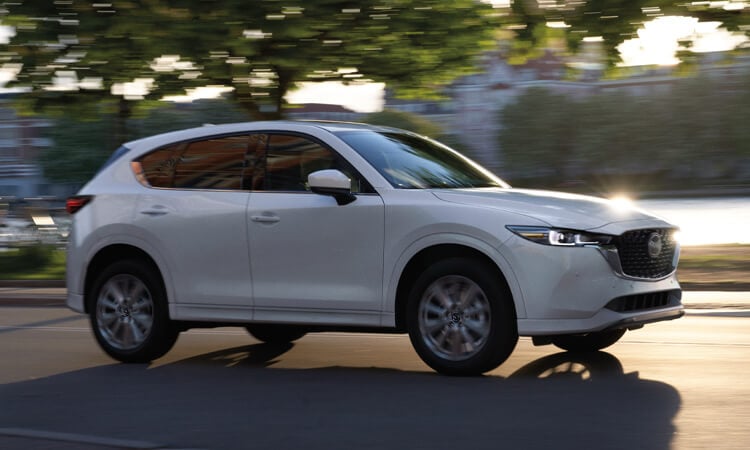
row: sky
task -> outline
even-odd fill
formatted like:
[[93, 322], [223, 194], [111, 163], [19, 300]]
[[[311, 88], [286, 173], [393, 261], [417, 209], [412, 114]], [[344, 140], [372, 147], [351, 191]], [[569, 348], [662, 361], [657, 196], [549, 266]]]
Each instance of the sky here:
[[[692, 51], [699, 52], [726, 51], [737, 47], [750, 45], [743, 34], [729, 32], [721, 27], [719, 22], [700, 22], [694, 17], [661, 16], [645, 24], [638, 32], [638, 37], [623, 42], [619, 47], [624, 66], [653, 65], [674, 65], [680, 63], [675, 54], [679, 49], [679, 41], [686, 39], [693, 40]], [[384, 102], [384, 83], [370, 83], [345, 85], [333, 81], [318, 83], [302, 83], [300, 88], [288, 94], [287, 101], [294, 104], [307, 103], [317, 103], [338, 104], [358, 112], [372, 112], [382, 110]], [[206, 98], [215, 96], [222, 91], [222, 87], [207, 87], [190, 92], [188, 96], [173, 97], [169, 100], [185, 101], [191, 98]], [[6, 64], [0, 68], [0, 87], [12, 78], [17, 67]], [[0, 25], [0, 44], [5, 43], [15, 34], [12, 28]], [[62, 76], [59, 83], [78, 82]], [[130, 88], [144, 89], [143, 82], [139, 85], [136, 81]], [[735, 3], [726, 2], [729, 6]]]

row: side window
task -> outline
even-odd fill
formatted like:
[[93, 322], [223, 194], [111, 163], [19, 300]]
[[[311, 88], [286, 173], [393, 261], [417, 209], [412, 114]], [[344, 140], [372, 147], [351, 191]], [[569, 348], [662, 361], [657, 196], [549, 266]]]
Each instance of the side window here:
[[268, 135], [262, 134], [250, 134], [246, 156], [245, 168], [243, 172], [243, 189], [252, 190], [263, 190], [266, 170], [266, 153], [268, 142]]
[[245, 168], [245, 157], [248, 146], [249, 137], [244, 135], [197, 141], [190, 143], [177, 161], [172, 186], [176, 188], [210, 189], [223, 190], [238, 190], [243, 188], [243, 172]]
[[314, 142], [303, 137], [290, 135], [271, 135], [266, 155], [265, 174], [263, 186], [264, 190], [275, 191], [305, 191], [307, 175], [304, 171], [309, 170], [309, 164], [303, 163], [318, 159], [322, 165], [326, 159], [332, 161], [332, 155], [330, 150]]
[[339, 169], [352, 179], [352, 192], [366, 192], [360, 188], [360, 178], [352, 167], [337, 154], [330, 149], [310, 139], [301, 136], [289, 135], [271, 135], [269, 139], [266, 156], [266, 160], [263, 174], [264, 180], [260, 184], [257, 179], [261, 174], [256, 169], [253, 183], [254, 189], [261, 189], [271, 191], [304, 191], [309, 190], [307, 183], [308, 175], [313, 172], [326, 169]]
[[137, 173], [140, 182], [148, 186], [163, 188], [172, 187], [172, 181], [177, 160], [181, 151], [184, 147], [183, 143], [162, 148], [142, 156], [137, 162], [140, 166], [140, 173]]

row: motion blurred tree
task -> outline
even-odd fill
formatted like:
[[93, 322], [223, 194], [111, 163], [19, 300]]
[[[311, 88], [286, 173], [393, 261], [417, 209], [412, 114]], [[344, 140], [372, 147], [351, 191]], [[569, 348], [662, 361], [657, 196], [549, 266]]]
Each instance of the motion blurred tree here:
[[705, 22], [720, 22], [728, 31], [741, 32], [750, 37], [750, 10], [744, 2], [702, 2], [673, 0], [513, 0], [504, 19], [504, 28], [513, 36], [511, 55], [518, 60], [539, 56], [551, 40], [562, 40], [568, 50], [576, 51], [585, 38], [601, 38], [608, 65], [613, 66], [620, 61], [618, 46], [626, 40], [637, 37], [637, 31], [645, 23], [659, 16], [690, 16]]
[[[297, 82], [339, 80], [352, 83], [370, 81], [386, 82], [402, 95], [433, 94], [456, 77], [472, 71], [475, 55], [492, 45], [496, 17], [492, 5], [472, 0], [367, 0], [356, 2], [329, 0], [306, 2], [301, 6], [287, 6], [275, 1], [214, 0], [85, 2], [74, 0], [63, 2], [24, 1], [6, 5], [7, 13], [2, 22], [17, 28], [4, 56], [6, 64], [22, 65], [15, 84], [32, 89], [23, 98], [27, 111], [45, 112], [63, 105], [66, 112], [76, 105], [91, 111], [90, 103], [111, 99], [113, 94], [119, 99], [117, 113], [124, 117], [130, 113], [130, 100], [153, 99], [203, 85], [219, 85], [235, 88], [230, 96], [254, 117], [280, 116], [285, 95]], [[121, 92], [137, 79], [150, 90], [136, 94]]]
[[[71, 183], [82, 183], [88, 180], [117, 147], [109, 145], [109, 137], [114, 131], [115, 122], [111, 116], [115, 113], [104, 113], [99, 118], [88, 120], [80, 120], [74, 117], [58, 117], [56, 126], [47, 128], [47, 136], [56, 143], [41, 155], [40, 162], [46, 178], [54, 182]], [[134, 112], [134, 116], [127, 120], [127, 126], [132, 138], [137, 138], [180, 129], [199, 126], [209, 123], [219, 123], [238, 122], [246, 119], [246, 114], [234, 104], [222, 99], [196, 101], [187, 104], [160, 102], [148, 108], [137, 108]]]
[[369, 114], [363, 118], [363, 122], [375, 125], [379, 125], [400, 128], [429, 137], [436, 138], [442, 134], [442, 129], [434, 123], [416, 114], [391, 109], [387, 109], [379, 112]]

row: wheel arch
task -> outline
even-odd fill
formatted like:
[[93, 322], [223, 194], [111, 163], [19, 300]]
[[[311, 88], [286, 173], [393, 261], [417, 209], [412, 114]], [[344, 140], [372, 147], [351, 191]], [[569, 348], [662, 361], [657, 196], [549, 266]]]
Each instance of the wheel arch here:
[[90, 305], [89, 293], [92, 286], [101, 272], [109, 265], [115, 261], [129, 259], [136, 259], [141, 260], [152, 268], [160, 280], [165, 291], [167, 293], [165, 280], [163, 274], [155, 260], [144, 250], [136, 246], [129, 244], [110, 244], [98, 250], [88, 263], [86, 270], [84, 285], [84, 308], [86, 313], [89, 313], [89, 303]]
[[402, 332], [407, 330], [406, 322], [408, 298], [411, 287], [419, 275], [430, 265], [436, 261], [443, 259], [455, 257], [462, 257], [474, 259], [478, 261], [496, 274], [506, 292], [512, 300], [517, 317], [519, 313], [519, 301], [515, 297], [506, 276], [496, 262], [484, 252], [469, 245], [456, 243], [433, 244], [420, 250], [410, 258], [401, 272], [396, 289], [394, 309], [395, 317], [395, 327]]

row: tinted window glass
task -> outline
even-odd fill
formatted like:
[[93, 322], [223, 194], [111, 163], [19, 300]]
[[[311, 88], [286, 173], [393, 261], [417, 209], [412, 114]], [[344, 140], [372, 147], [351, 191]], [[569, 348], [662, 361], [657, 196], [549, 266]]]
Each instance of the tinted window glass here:
[[143, 179], [147, 184], [153, 187], [158, 187], [165, 188], [172, 187], [172, 181], [177, 160], [181, 149], [184, 148], [184, 144], [178, 144], [159, 149], [143, 156], [137, 161], [140, 163]]
[[[337, 154], [330, 149], [310, 139], [301, 136], [291, 135], [270, 135], [266, 159], [262, 175], [259, 169], [254, 171], [253, 188], [271, 191], [308, 191], [307, 178], [310, 173], [321, 170], [330, 169], [338, 169], [347, 175], [352, 181], [352, 192], [375, 192], [363, 182], [354, 169]], [[258, 179], [262, 177], [262, 182]]]
[[243, 172], [245, 165], [245, 156], [248, 146], [249, 137], [246, 135], [198, 141], [190, 143], [177, 161], [172, 186], [176, 188], [185, 188], [231, 190], [238, 190], [242, 188]]
[[274, 191], [304, 191], [306, 178], [302, 173], [302, 163], [303, 155], [307, 153], [316, 154], [330, 152], [318, 144], [302, 137], [289, 135], [271, 135], [269, 142], [266, 158], [263, 189]]
[[354, 169], [337, 154], [328, 148], [308, 138], [292, 135], [249, 134], [191, 142], [184, 142], [161, 148], [137, 159], [140, 167], [134, 169], [142, 183], [153, 187], [168, 188], [233, 190], [308, 191], [307, 177], [310, 173], [325, 169], [339, 169], [352, 179], [352, 192], [371, 193], [375, 191], [360, 177]]
[[359, 153], [385, 178], [396, 188], [411, 189], [442, 188], [508, 187], [504, 182], [457, 152], [436, 142], [406, 133], [390, 132], [358, 131], [354, 132], [343, 132], [336, 134]]
[[251, 134], [248, 139], [248, 147], [246, 157], [245, 167], [243, 171], [243, 182], [242, 180], [243, 189], [254, 190], [262, 190], [264, 182], [266, 169], [265, 157], [268, 141], [268, 136], [264, 134]]

